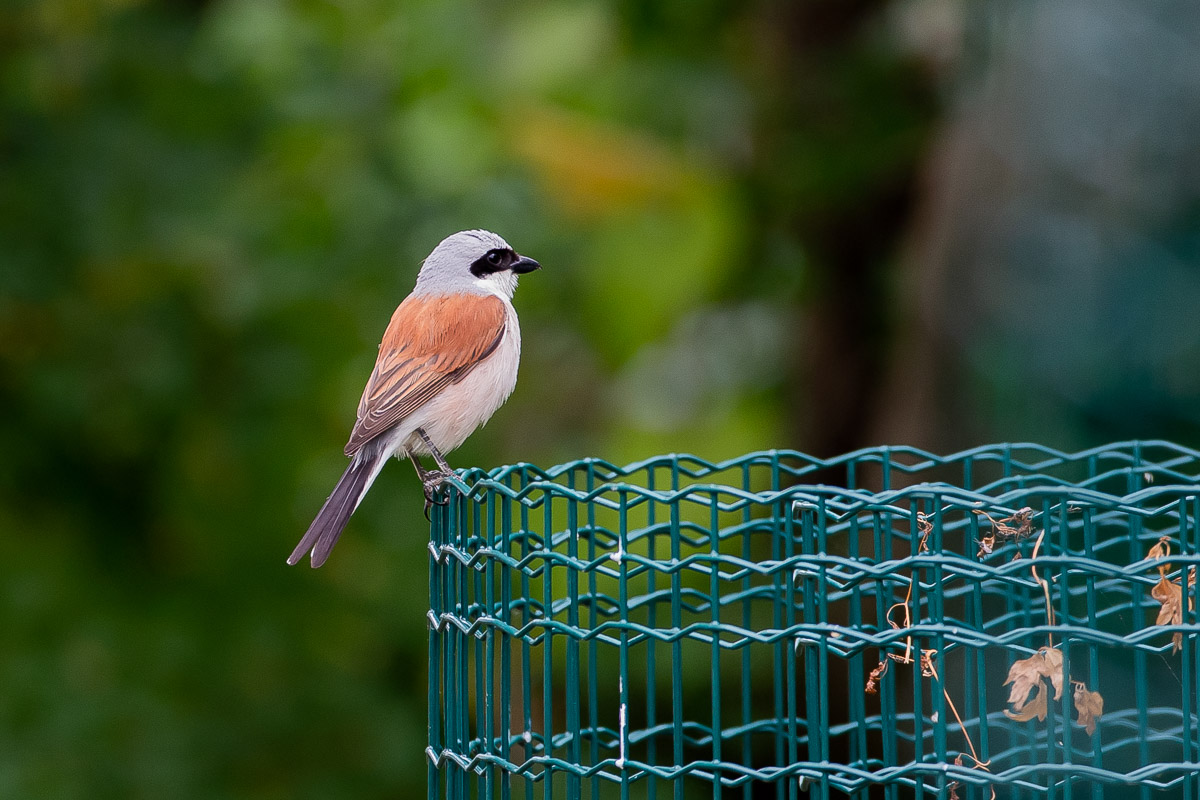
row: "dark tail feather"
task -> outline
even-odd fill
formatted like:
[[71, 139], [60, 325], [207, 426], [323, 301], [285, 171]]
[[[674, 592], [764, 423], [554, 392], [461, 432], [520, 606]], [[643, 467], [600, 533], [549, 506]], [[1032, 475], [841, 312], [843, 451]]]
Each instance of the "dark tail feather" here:
[[311, 566], [316, 569], [324, 564], [357, 505], [379, 471], [379, 454], [366, 452], [366, 447], [352, 461], [314, 520], [286, 562], [293, 566], [311, 551]]

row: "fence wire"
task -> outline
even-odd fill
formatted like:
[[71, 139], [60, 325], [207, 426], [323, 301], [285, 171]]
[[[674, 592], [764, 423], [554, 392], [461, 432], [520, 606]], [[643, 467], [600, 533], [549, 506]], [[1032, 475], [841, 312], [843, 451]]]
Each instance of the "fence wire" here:
[[1083, 797], [1200, 798], [1195, 566], [1200, 555], [1200, 452], [1159, 441], [1120, 443], [1074, 454], [1027, 444], [985, 446], [944, 457], [909, 448], [870, 448], [829, 460], [775, 450], [717, 463], [671, 454], [624, 467], [589, 458], [543, 470], [528, 464], [464, 473], [433, 520], [430, 556], [428, 785], [430, 798], [578, 798]]

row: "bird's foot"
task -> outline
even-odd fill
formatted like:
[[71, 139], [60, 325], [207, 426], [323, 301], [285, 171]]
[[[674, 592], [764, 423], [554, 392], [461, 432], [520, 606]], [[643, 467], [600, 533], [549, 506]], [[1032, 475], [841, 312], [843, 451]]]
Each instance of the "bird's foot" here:
[[441, 490], [444, 483], [447, 479], [456, 476], [452, 470], [439, 469], [427, 472], [422, 477], [422, 481], [425, 499], [424, 508], [425, 519], [430, 520], [430, 512], [433, 505], [442, 506], [447, 505], [449, 501]]

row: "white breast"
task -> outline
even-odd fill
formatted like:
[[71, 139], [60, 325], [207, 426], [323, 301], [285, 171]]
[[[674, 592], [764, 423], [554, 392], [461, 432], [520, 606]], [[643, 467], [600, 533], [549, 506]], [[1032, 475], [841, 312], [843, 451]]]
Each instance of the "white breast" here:
[[458, 447], [479, 427], [486, 422], [511, 394], [516, 385], [521, 345], [520, 332], [516, 313], [507, 298], [501, 298], [506, 302], [506, 323], [504, 336], [497, 348], [459, 382], [449, 386], [398, 425], [395, 440], [400, 447], [396, 454], [403, 456], [406, 450], [428, 455], [428, 450], [414, 432], [418, 427], [423, 429], [443, 455]]

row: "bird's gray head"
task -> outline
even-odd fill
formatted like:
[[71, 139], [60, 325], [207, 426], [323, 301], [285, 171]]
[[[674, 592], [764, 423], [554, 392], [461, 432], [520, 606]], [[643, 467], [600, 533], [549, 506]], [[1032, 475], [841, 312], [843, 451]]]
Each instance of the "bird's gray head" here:
[[439, 243], [425, 260], [419, 273], [414, 292], [420, 294], [436, 294], [456, 292], [469, 292], [483, 294], [499, 294], [511, 299], [517, 283], [517, 276], [540, 268], [537, 261], [518, 255], [499, 235], [483, 230], [471, 230], [453, 234]]

